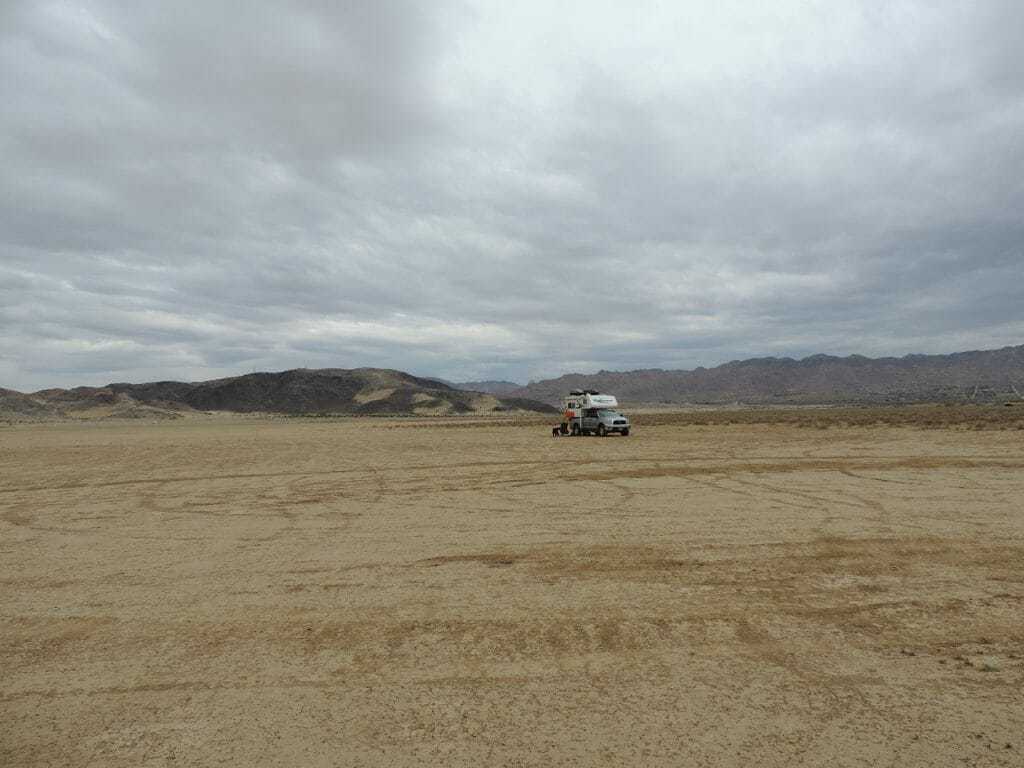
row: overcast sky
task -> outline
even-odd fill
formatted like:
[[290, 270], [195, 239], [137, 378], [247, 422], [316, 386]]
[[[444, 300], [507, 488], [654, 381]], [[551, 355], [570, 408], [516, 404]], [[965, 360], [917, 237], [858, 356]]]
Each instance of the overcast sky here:
[[169, 378], [192, 380], [284, 368], [383, 366], [450, 378], [544, 378], [575, 370], [691, 367], [762, 355], [937, 353], [1024, 343], [1024, 2], [722, 1], [640, 3], [478, 2], [61, 2], [0, 0], [0, 386], [19, 389]]

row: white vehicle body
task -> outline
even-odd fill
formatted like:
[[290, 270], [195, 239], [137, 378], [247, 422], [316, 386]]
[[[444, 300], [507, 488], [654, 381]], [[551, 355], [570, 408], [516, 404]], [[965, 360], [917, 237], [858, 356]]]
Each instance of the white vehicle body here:
[[596, 434], [600, 436], [616, 433], [625, 436], [629, 435], [630, 425], [628, 418], [616, 410], [618, 406], [617, 399], [612, 395], [603, 394], [590, 390], [580, 390], [572, 392], [563, 399], [563, 419], [561, 430], [563, 434], [568, 433], [576, 435]]
[[584, 392], [585, 393], [572, 394], [563, 399], [564, 410], [574, 412], [574, 417], [578, 417], [581, 410], [597, 408], [613, 409], [618, 407], [617, 399], [612, 395]]

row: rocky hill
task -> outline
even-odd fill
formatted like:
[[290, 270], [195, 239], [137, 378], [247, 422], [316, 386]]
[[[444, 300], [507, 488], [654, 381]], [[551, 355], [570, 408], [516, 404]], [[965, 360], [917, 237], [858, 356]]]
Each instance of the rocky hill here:
[[1024, 345], [988, 351], [975, 351], [944, 355], [914, 355], [873, 359], [857, 355], [842, 358], [819, 354], [799, 360], [788, 358], [761, 358], [730, 362], [716, 367], [691, 370], [648, 369], [623, 372], [602, 371], [594, 375], [569, 374], [555, 379], [533, 382], [508, 394], [555, 404], [571, 389], [588, 388], [613, 393], [623, 402], [637, 404], [675, 403], [826, 404], [845, 403], [984, 402], [1019, 400], [1024, 394]]
[[0, 388], [0, 417], [9, 418], [32, 419], [45, 417], [50, 413], [51, 409], [47, 403], [41, 399], [25, 394], [11, 390]]
[[222, 411], [248, 413], [259, 412], [299, 415], [332, 414], [365, 415], [441, 415], [521, 411], [547, 413], [555, 411], [550, 406], [524, 398], [504, 398], [478, 392], [464, 391], [441, 382], [387, 369], [298, 369], [276, 373], [256, 373], [235, 377], [193, 383], [169, 381], [138, 384], [115, 383], [102, 387], [45, 390], [29, 394], [0, 389], [0, 418], [15, 419], [128, 417], [133, 418], [174, 418], [188, 412]]

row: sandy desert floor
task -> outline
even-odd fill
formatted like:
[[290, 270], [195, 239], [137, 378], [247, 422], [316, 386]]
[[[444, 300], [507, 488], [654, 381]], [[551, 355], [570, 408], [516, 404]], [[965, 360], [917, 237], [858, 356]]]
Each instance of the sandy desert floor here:
[[0, 766], [384, 766], [443, 765], [902, 766], [1024, 766], [1024, 432], [898, 427], [803, 428], [777, 425], [642, 426], [629, 438], [552, 438], [544, 423], [508, 426], [459, 420], [194, 420], [162, 424], [58, 424], [0, 428]]

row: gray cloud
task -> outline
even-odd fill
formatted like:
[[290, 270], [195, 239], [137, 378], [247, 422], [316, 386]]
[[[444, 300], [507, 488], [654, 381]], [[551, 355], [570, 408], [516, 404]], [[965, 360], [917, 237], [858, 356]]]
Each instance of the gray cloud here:
[[530, 378], [577, 369], [692, 366], [763, 354], [941, 352], [1022, 342], [1024, 296], [1024, 184], [1024, 68], [1017, 37], [1024, 15], [1018, 3], [793, 3], [758, 10], [745, 1], [638, 6], [627, 14], [614, 4], [545, 4], [256, 2], [161, 6], [116, 2], [11, 2], [0, 6], [0, 162], [0, 385], [18, 388], [169, 377], [197, 378], [302, 365], [381, 365], [454, 378]]

